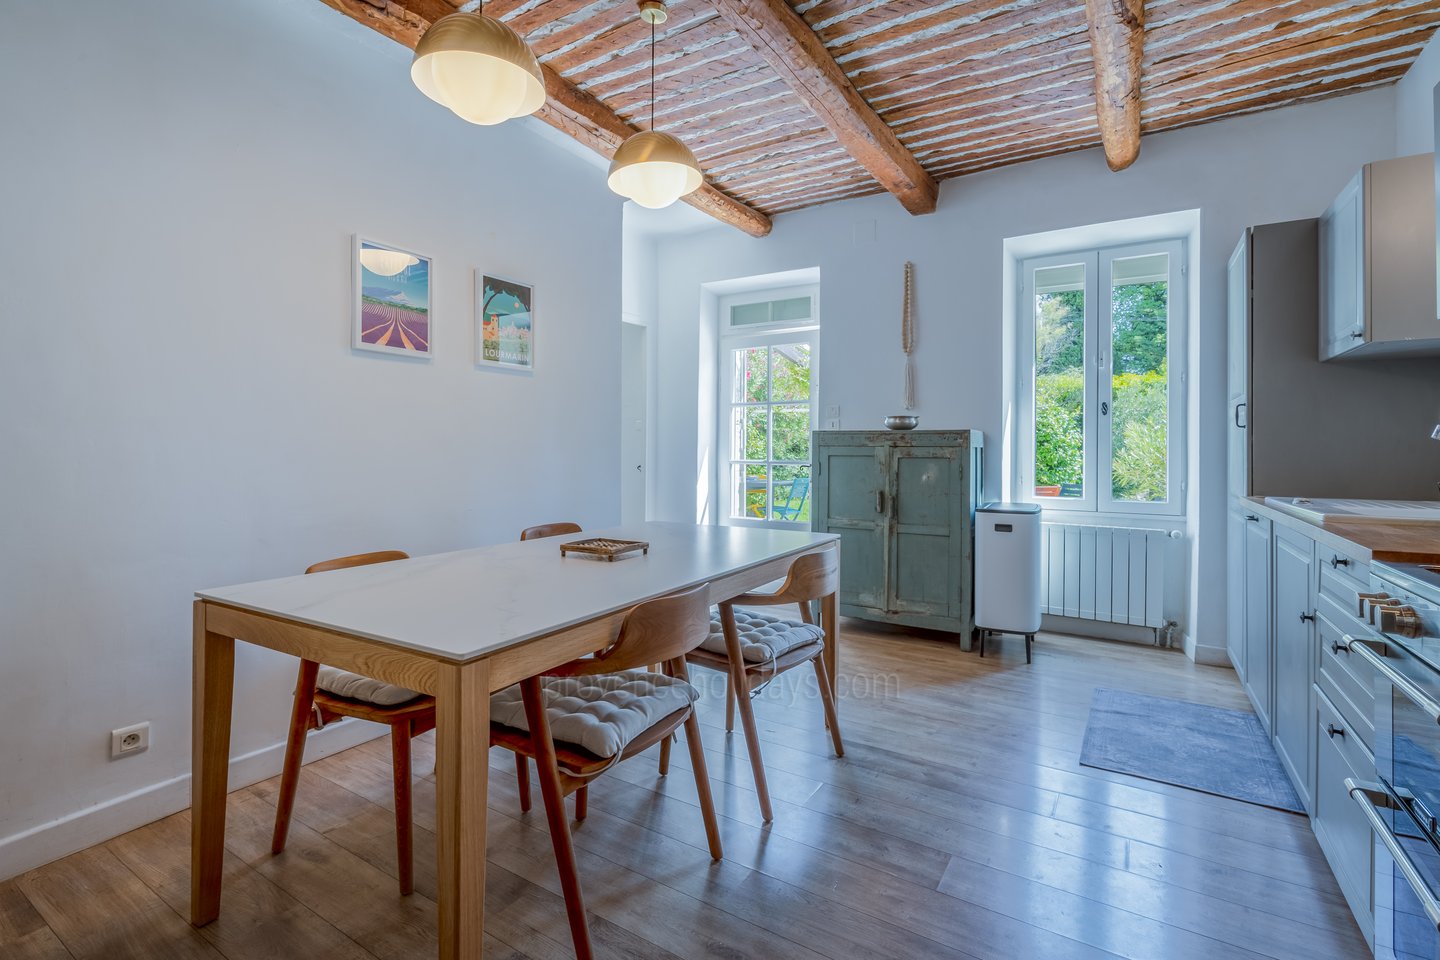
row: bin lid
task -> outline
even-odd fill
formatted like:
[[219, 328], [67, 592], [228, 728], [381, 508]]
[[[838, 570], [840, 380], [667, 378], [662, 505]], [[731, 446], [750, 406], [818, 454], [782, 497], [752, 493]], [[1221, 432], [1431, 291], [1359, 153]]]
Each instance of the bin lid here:
[[1000, 502], [994, 501], [986, 503], [979, 507], [977, 512], [1011, 514], [1037, 514], [1041, 512], [1040, 505], [1032, 503]]

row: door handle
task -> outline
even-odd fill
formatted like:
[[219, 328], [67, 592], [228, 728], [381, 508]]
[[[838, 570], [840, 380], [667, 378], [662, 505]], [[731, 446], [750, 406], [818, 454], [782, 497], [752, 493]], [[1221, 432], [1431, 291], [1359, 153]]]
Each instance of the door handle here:
[[1301, 613], [1298, 618], [1303, 622], [1314, 622], [1316, 618], [1313, 613]]
[[1242, 422], [1241, 411], [1247, 407], [1247, 403], [1237, 403], [1234, 409], [1234, 422], [1236, 427], [1243, 429], [1247, 428], [1247, 422]]
[[1430, 891], [1429, 884], [1409, 853], [1402, 847], [1379, 810], [1391, 808], [1392, 804], [1383, 787], [1377, 784], [1345, 778], [1344, 787], [1362, 811], [1374, 834], [1384, 845], [1413, 892], [1432, 925], [1440, 928], [1440, 903]]
[[876, 490], [876, 512], [879, 514], [884, 514], [886, 501], [885, 492], [882, 490]]

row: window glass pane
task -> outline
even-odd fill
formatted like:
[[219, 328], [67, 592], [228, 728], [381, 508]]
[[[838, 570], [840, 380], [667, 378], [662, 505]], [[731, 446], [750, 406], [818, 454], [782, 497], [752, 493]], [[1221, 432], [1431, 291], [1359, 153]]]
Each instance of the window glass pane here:
[[809, 523], [810, 517], [810, 465], [778, 465], [772, 468], [772, 520]]
[[764, 406], [732, 408], [732, 440], [731, 447], [733, 459], [764, 461], [769, 459], [767, 425], [767, 408]]
[[769, 519], [766, 507], [769, 498], [767, 472], [764, 464], [733, 464], [731, 468], [731, 516], [736, 518]]
[[811, 300], [809, 296], [777, 300], [771, 302], [773, 320], [779, 322], [783, 321], [789, 322], [809, 320], [811, 316]]
[[732, 306], [730, 310], [730, 326], [743, 326], [769, 323], [771, 319], [771, 302], [763, 302]]
[[1131, 502], [1163, 502], [1167, 500], [1168, 458], [1168, 253], [1113, 260], [1111, 283], [1112, 361], [1112, 495], [1115, 500]]
[[810, 345], [806, 343], [778, 345], [772, 348], [772, 400], [777, 401], [808, 401], [810, 397]]
[[1034, 274], [1035, 363], [1034, 408], [1034, 493], [1035, 497], [1083, 498], [1084, 434], [1084, 367], [1085, 267], [1083, 263], [1037, 269]]
[[773, 450], [772, 459], [776, 461], [810, 461], [810, 409], [808, 405], [775, 405], [773, 409]]
[[762, 402], [768, 399], [768, 351], [766, 347], [751, 347], [734, 351], [733, 378], [731, 389], [731, 402]]

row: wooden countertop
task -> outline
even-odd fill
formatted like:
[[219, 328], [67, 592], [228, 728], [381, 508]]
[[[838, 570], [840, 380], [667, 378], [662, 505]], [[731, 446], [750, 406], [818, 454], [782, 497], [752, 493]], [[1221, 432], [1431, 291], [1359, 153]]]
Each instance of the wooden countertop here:
[[1440, 524], [1399, 523], [1381, 520], [1359, 520], [1350, 522], [1318, 524], [1289, 512], [1267, 505], [1262, 497], [1247, 497], [1247, 502], [1259, 512], [1277, 522], [1314, 533], [1322, 541], [1333, 538], [1368, 553], [1373, 561], [1400, 563], [1440, 563]]

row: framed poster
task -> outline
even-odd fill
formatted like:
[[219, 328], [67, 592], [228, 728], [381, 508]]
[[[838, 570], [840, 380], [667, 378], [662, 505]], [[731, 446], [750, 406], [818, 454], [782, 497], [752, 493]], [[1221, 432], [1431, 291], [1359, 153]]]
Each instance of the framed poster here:
[[488, 276], [476, 270], [476, 365], [526, 372], [533, 371], [535, 362], [534, 341], [534, 289], [531, 285], [503, 278]]
[[432, 354], [431, 259], [414, 252], [368, 240], [355, 235], [353, 272], [355, 284], [352, 330], [352, 346], [357, 349], [428, 359]]

